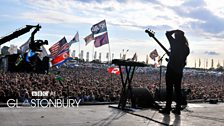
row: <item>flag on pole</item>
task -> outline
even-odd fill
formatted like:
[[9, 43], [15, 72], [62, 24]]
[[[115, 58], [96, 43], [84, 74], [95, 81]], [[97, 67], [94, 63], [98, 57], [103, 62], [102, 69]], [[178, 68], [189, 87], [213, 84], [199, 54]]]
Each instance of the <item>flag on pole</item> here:
[[69, 50], [68, 49], [63, 51], [60, 53], [61, 54], [56, 57], [51, 61], [53, 66], [60, 66], [68, 60], [72, 59], [70, 58], [69, 57]]
[[137, 55], [136, 52], [133, 56], [132, 61], [137, 61]]
[[41, 49], [42, 52], [40, 52], [39, 56], [42, 60], [45, 56], [48, 56], [48, 54], [44, 46], [42, 44]]
[[84, 38], [85, 42], [85, 46], [86, 45], [92, 41], [93, 39], [94, 41], [94, 37], [93, 34], [91, 34], [89, 35]]
[[103, 34], [96, 37], [95, 38], [94, 45], [96, 48], [109, 43], [108, 35], [107, 32]]
[[108, 70], [109, 73], [111, 73], [119, 75], [120, 73], [120, 72], [119, 68], [111, 67], [109, 67]]
[[91, 29], [92, 33], [95, 34], [101, 33], [107, 31], [106, 21], [104, 20], [92, 26]]
[[155, 62], [155, 59], [158, 55], [158, 53], [156, 49], [154, 49], [150, 54], [150, 58], [154, 60]]
[[22, 45], [20, 47], [21, 52], [22, 50], [22, 53], [25, 53], [29, 48], [29, 43], [31, 42], [31, 38], [30, 38], [26, 41], [28, 42], [26, 42]]
[[73, 39], [69, 42], [69, 46], [70, 46], [74, 43], [79, 42], [79, 33], [77, 32]]
[[63, 51], [69, 49], [69, 44], [68, 44], [66, 39], [64, 36], [60, 41], [56, 43], [52, 46], [49, 48], [50, 54], [51, 52], [52, 57], [56, 57], [58, 55]]

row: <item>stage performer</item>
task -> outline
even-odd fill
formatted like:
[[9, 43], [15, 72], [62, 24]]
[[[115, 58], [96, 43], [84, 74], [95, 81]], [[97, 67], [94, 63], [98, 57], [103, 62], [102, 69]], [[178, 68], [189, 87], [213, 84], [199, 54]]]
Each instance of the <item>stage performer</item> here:
[[[189, 55], [190, 51], [188, 44], [188, 42], [185, 36], [183, 31], [179, 30], [174, 30], [170, 31], [167, 31], [166, 34], [168, 40], [170, 44], [171, 50], [169, 54], [169, 58], [167, 66], [166, 75], [166, 104], [165, 108], [160, 110], [159, 112], [165, 114], [170, 114], [172, 101], [173, 93], [173, 86], [175, 89], [175, 93], [176, 97], [175, 101], [176, 103], [176, 107], [172, 112], [175, 114], [180, 115], [181, 113], [181, 83], [183, 74], [183, 70], [186, 64], [186, 60], [188, 55]], [[174, 37], [172, 36], [174, 33]]]

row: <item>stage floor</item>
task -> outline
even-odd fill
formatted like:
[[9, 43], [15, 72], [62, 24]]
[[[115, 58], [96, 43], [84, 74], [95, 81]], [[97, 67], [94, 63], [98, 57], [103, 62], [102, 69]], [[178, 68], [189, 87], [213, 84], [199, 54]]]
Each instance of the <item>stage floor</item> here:
[[[0, 126], [154, 126], [169, 125], [180, 126], [178, 125], [185, 126], [219, 126], [224, 125], [224, 103], [214, 104], [203, 103], [193, 104], [191, 103], [187, 109], [183, 110], [181, 116], [175, 116], [172, 112], [169, 116], [158, 113], [158, 111], [150, 109], [140, 110], [136, 109], [133, 113], [128, 113], [112, 108], [111, 108], [106, 105], [82, 106], [72, 108], [31, 108], [27, 107], [13, 108], [8, 108], [4, 107], [0, 108]], [[138, 115], [145, 116], [140, 118]]]

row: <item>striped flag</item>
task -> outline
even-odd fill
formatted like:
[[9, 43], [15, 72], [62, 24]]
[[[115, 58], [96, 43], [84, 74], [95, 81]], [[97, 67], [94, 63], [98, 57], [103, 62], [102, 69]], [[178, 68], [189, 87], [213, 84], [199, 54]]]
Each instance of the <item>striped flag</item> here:
[[95, 38], [94, 45], [96, 48], [101, 46], [105, 44], [108, 44], [109, 42], [108, 35], [106, 31], [105, 33], [96, 37]]
[[94, 37], [93, 34], [91, 34], [89, 35], [84, 38], [85, 42], [85, 46], [86, 45], [92, 41], [93, 39], [94, 41]]
[[63, 51], [67, 49], [69, 49], [69, 44], [68, 44], [66, 39], [64, 36], [60, 41], [56, 43], [52, 46], [49, 48], [50, 54], [51, 52], [52, 57], [56, 57], [58, 55]]
[[68, 49], [63, 51], [62, 50], [61, 54], [60, 54], [55, 58], [51, 61], [53, 66], [60, 66], [68, 60], [72, 59], [70, 58], [69, 57], [69, 50]]

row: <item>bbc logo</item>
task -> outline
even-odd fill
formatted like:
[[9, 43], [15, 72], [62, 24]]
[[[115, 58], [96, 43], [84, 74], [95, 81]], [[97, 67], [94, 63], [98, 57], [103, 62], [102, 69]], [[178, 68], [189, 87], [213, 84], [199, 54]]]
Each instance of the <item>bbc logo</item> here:
[[32, 96], [48, 96], [49, 95], [49, 91], [33, 91], [31, 92]]

